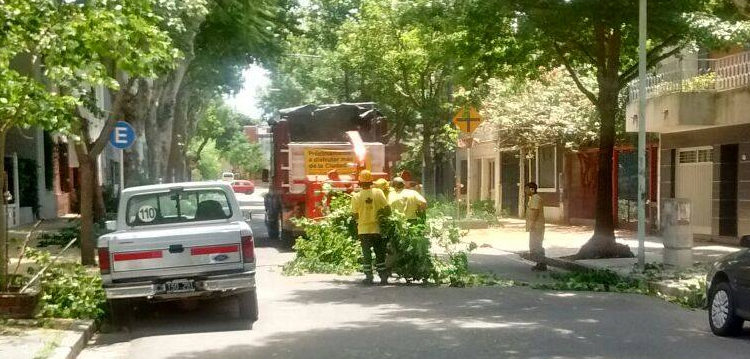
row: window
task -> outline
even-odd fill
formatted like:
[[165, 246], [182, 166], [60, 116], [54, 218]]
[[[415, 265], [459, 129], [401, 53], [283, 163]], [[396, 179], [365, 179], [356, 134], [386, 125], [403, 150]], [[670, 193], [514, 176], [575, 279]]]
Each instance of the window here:
[[549, 191], [556, 191], [557, 167], [556, 158], [557, 150], [555, 145], [547, 145], [549, 146], [537, 147], [537, 160], [536, 167], [537, 173], [536, 177], [538, 182], [537, 183], [540, 190], [545, 189]]
[[713, 162], [713, 151], [710, 149], [702, 149], [697, 151], [697, 154], [698, 162]]
[[678, 158], [679, 164], [704, 163], [709, 163], [713, 162], [713, 148], [701, 148], [699, 149], [685, 149], [679, 150]]
[[211, 189], [189, 190], [175, 189], [168, 192], [154, 193], [133, 196], [128, 202], [127, 211], [127, 224], [140, 226], [226, 219], [232, 217], [232, 211], [228, 198], [222, 189]]
[[679, 154], [679, 163], [683, 164], [688, 163], [696, 163], [697, 161], [697, 155], [695, 150], [691, 150], [687, 151], [680, 151]]

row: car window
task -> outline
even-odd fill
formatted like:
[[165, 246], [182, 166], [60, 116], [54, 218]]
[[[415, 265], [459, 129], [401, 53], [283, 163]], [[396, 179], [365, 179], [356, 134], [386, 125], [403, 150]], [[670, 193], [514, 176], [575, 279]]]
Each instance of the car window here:
[[169, 192], [153, 193], [133, 196], [128, 202], [126, 213], [127, 224], [133, 226], [141, 226], [226, 219], [232, 217], [232, 210], [228, 199], [224, 191], [220, 189], [202, 189], [198, 190], [174, 190]]

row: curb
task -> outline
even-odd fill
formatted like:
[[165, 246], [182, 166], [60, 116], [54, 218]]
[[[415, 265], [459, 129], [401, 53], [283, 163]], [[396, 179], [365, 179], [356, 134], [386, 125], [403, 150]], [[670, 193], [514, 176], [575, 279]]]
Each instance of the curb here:
[[[574, 261], [557, 258], [545, 257], [545, 263], [551, 266], [564, 269], [569, 271], [584, 272], [599, 270], [604, 269], [602, 268], [594, 267], [581, 264]], [[683, 288], [670, 286], [662, 282], [656, 281], [646, 281], [647, 286], [651, 289], [670, 296], [681, 296], [690, 293], [690, 291]], [[528, 252], [517, 253], [522, 259], [531, 260]], [[628, 278], [635, 279], [630, 276], [625, 276]]]
[[93, 334], [95, 327], [95, 322], [92, 320], [77, 320], [71, 324], [68, 330], [70, 331], [61, 341], [59, 345], [48, 358], [51, 359], [75, 359], [82, 351]]

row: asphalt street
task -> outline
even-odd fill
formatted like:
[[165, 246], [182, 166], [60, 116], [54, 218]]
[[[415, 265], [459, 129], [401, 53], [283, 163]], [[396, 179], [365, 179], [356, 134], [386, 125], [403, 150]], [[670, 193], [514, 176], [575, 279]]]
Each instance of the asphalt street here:
[[[257, 245], [260, 318], [252, 330], [245, 330], [238, 316], [236, 303], [231, 299], [188, 305], [170, 303], [139, 306], [132, 331], [98, 334], [78, 358], [466, 358], [744, 358], [750, 353], [750, 333], [731, 339], [715, 337], [709, 332], [705, 311], [692, 311], [651, 297], [621, 294], [541, 291], [523, 287], [442, 288], [399, 285], [383, 287], [365, 287], [358, 284], [359, 276], [312, 275], [300, 277], [285, 277], [279, 267], [294, 256], [264, 236], [261, 196], [257, 194], [241, 200], [243, 207], [252, 210]], [[529, 275], [528, 265], [513, 255], [487, 249], [472, 257], [472, 264], [476, 267], [512, 277]]]

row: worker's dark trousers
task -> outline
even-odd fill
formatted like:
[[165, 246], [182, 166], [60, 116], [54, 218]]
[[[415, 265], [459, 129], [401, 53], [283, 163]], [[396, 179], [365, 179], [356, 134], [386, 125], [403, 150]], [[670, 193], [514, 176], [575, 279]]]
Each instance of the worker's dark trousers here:
[[363, 271], [367, 278], [372, 278], [372, 251], [374, 251], [376, 260], [375, 265], [376, 270], [381, 278], [388, 276], [386, 265], [386, 255], [387, 241], [379, 234], [360, 234], [359, 237], [361, 244], [363, 256]]

